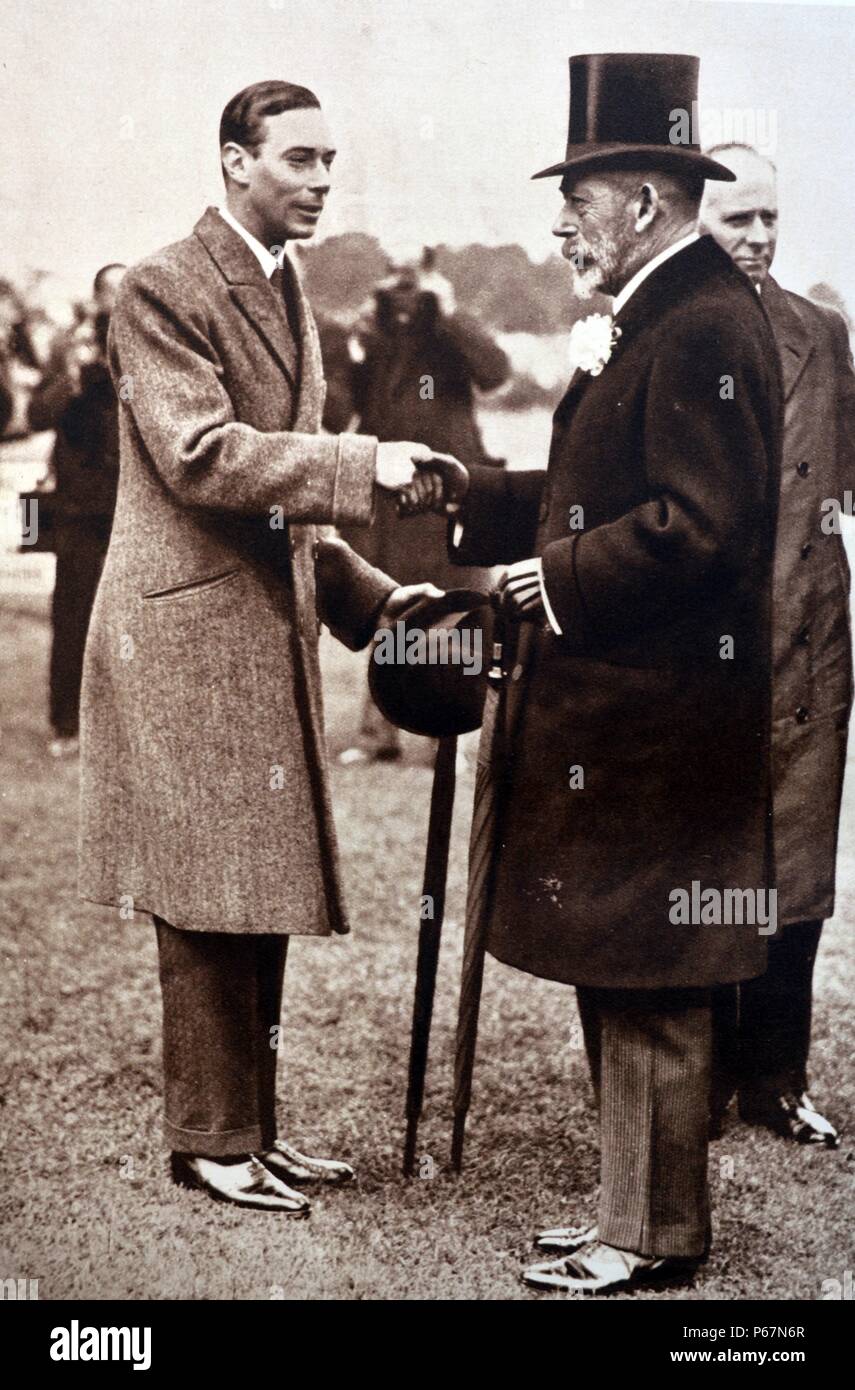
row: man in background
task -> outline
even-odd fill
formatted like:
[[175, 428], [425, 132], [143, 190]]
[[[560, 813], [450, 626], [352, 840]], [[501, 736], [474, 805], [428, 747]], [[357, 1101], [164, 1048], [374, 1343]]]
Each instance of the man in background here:
[[712, 1124], [716, 1134], [734, 1089], [738, 1090], [740, 1115], [747, 1123], [764, 1125], [795, 1141], [836, 1147], [837, 1132], [809, 1099], [807, 1068], [811, 1028], [812, 975], [824, 919], [833, 915], [838, 827], [852, 689], [847, 563], [840, 533], [823, 525], [823, 503], [855, 485], [855, 377], [846, 328], [839, 314], [782, 288], [770, 275], [779, 232], [775, 165], [748, 145], [728, 144], [709, 152], [736, 174], [736, 182], [707, 183], [700, 218], [701, 230], [711, 233], [755, 285], [772, 326], [783, 375], [785, 410], [781, 489], [773, 590], [773, 701], [772, 752], [774, 829], [778, 895], [778, 932], [769, 938], [768, 970], [762, 976], [719, 991], [716, 1003], [718, 1074], [713, 1087]]
[[32, 314], [25, 300], [8, 280], [0, 278], [0, 439], [21, 438], [28, 432], [27, 411], [31, 393], [38, 380], [41, 363], [32, 334]]
[[93, 284], [93, 310], [70, 335], [62, 336], [30, 401], [28, 419], [31, 430], [56, 430], [50, 470], [56, 487], [53, 496], [56, 567], [51, 613], [52, 641], [49, 671], [49, 716], [54, 736], [49, 748], [53, 757], [72, 756], [78, 749], [79, 706], [84, 650], [90, 616], [109, 541], [117, 489], [119, 460], [117, 399], [105, 357], [110, 317], [125, 266], [113, 263], [98, 271]]
[[[498, 463], [486, 455], [476, 417], [475, 391], [493, 391], [507, 380], [510, 368], [506, 354], [476, 319], [458, 308], [452, 284], [436, 270], [433, 250], [426, 247], [420, 260], [392, 262], [352, 340], [351, 393], [361, 432], [385, 440], [406, 438], [429, 444], [438, 452], [452, 454], [465, 465]], [[407, 583], [431, 581], [442, 587], [487, 587], [489, 578], [483, 567], [454, 568], [448, 559], [445, 521], [433, 515], [399, 518], [392, 497], [379, 500], [371, 528], [349, 529], [345, 537], [364, 558]], [[340, 755], [344, 763], [398, 759], [401, 753], [399, 730], [383, 718], [367, 692], [357, 744]]]

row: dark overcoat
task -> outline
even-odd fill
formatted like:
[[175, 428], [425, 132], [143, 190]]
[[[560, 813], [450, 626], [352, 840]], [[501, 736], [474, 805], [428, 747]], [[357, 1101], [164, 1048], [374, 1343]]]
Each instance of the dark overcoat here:
[[839, 314], [783, 289], [769, 277], [762, 288], [762, 300], [773, 329], [782, 366], [785, 403], [780, 505], [774, 579], [773, 624], [773, 714], [772, 737], [773, 797], [779, 916], [784, 923], [823, 919], [833, 914], [837, 841], [852, 687], [848, 565], [835, 511], [826, 504], [834, 499], [843, 507], [846, 488], [855, 495], [855, 376], [846, 328]]
[[781, 391], [777, 359], [767, 319], [749, 282], [711, 238], [705, 237], [671, 256], [642, 282], [617, 318], [622, 335], [601, 375], [576, 374], [557, 410], [547, 474], [474, 470], [458, 552], [463, 560], [496, 563], [541, 554], [548, 595], [563, 636], [524, 624], [506, 695], [506, 731], [510, 754], [500, 794], [496, 889], [489, 929], [489, 950], [500, 960], [545, 978], [588, 986], [640, 988], [699, 986], [748, 978], [765, 968], [765, 942], [756, 925], [680, 924], [674, 890], [767, 890], [770, 885], [770, 592], [778, 486]]
[[248, 933], [322, 934], [346, 929], [326, 771], [318, 650], [320, 619], [353, 648], [366, 644], [393, 582], [323, 533], [325, 525], [370, 521], [374, 490], [376, 439], [318, 434], [324, 390], [317, 336], [308, 305], [294, 277], [300, 336], [295, 342], [285, 310], [247, 244], [210, 208], [188, 238], [143, 262], [124, 277], [113, 318], [109, 355], [121, 402], [120, 476], [114, 526], [87, 643], [81, 713], [81, 893], [87, 899], [157, 914], [179, 928]]

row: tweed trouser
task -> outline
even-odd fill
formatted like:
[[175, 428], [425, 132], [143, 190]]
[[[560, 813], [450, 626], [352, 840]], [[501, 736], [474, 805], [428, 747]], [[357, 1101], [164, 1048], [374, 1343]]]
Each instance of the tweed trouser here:
[[609, 1244], [647, 1256], [695, 1258], [703, 1254], [708, 1240], [709, 1208], [707, 1169], [712, 1038], [710, 992], [702, 989], [616, 990], [579, 987], [576, 993], [600, 1116], [601, 1186], [598, 1222], [600, 1238]]
[[280, 1022], [282, 987], [288, 940], [286, 935], [245, 935], [179, 930], [155, 916], [159, 955], [163, 1013], [164, 1126], [167, 1143], [175, 1151], [216, 1158], [269, 1149], [276, 1137], [275, 1086], [278, 1036], [271, 1032]]

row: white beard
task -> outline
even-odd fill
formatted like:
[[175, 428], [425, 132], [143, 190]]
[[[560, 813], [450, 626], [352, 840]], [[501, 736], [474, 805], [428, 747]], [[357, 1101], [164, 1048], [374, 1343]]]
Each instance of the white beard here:
[[600, 271], [598, 266], [592, 266], [586, 270], [580, 271], [572, 266], [573, 294], [580, 300], [589, 300], [597, 291], [600, 278]]
[[[595, 264], [581, 269], [571, 258], [569, 262], [572, 273], [574, 294], [583, 301], [588, 300], [605, 284], [613, 280], [621, 259], [619, 244], [616, 238], [604, 234], [600, 237]], [[585, 242], [579, 249], [584, 253], [590, 249]]]

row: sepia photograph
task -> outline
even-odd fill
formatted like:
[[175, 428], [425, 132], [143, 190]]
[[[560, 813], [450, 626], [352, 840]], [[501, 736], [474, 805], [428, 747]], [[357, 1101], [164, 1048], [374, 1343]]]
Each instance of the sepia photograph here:
[[[855, 749], [847, 755], [853, 687], [849, 561], [855, 552], [855, 116], [855, 5], [735, 0], [33, 0], [0, 18], [7, 179], [0, 207], [0, 990], [0, 1296], [32, 1365], [113, 1362], [115, 1371], [217, 1368], [217, 1334], [261, 1337], [260, 1304], [352, 1302], [577, 1304], [573, 1326], [595, 1368], [615, 1333], [614, 1369], [711, 1362], [821, 1366], [837, 1317], [805, 1306], [854, 1299]], [[188, 1303], [200, 1307], [193, 1362], [166, 1352]]]

